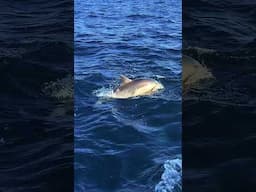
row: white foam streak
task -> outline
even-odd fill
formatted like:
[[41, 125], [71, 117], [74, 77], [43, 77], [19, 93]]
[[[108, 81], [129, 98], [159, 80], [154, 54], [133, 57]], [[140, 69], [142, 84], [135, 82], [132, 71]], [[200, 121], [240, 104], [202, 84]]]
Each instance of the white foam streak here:
[[182, 168], [182, 163], [181, 159], [173, 159], [171, 160], [167, 160], [164, 164], [164, 171], [161, 177], [161, 181], [155, 186], [155, 192], [168, 192], [181, 191], [182, 187], [181, 186]]

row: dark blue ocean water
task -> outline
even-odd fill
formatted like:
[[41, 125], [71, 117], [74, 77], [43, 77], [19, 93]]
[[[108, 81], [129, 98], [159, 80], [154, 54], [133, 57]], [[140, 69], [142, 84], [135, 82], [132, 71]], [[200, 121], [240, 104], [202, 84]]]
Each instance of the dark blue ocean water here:
[[211, 70], [215, 78], [212, 82], [201, 82], [199, 87], [193, 90], [187, 95], [183, 97], [182, 106], [183, 141], [182, 146], [183, 151], [182, 155], [183, 159], [183, 192], [196, 192], [203, 191], [212, 192], [224, 192], [228, 191], [237, 192], [245, 191], [254, 192], [256, 187], [256, 173], [255, 169], [256, 165], [255, 154], [256, 135], [255, 128], [256, 121], [255, 117], [256, 107], [256, 70], [255, 66], [256, 60], [255, 54], [256, 48], [256, 41], [255, 37], [256, 29], [256, 2], [248, 0], [241, 1], [237, 0], [213, 0], [209, 1], [201, 0], [183, 0], [183, 53], [194, 58]]
[[[157, 0], [142, 1], [136, 0], [129, 1], [111, 0], [106, 1], [100, 0], [90, 0], [86, 1], [76, 0], [75, 5], [75, 191], [97, 192], [116, 191], [181, 191], [181, 174], [181, 0], [176, 0], [163, 1]], [[132, 78], [142, 77], [147, 78], [153, 78], [161, 82], [165, 86], [165, 90], [153, 96], [122, 100], [106, 99], [102, 98], [109, 90], [118, 85], [121, 73]]]
[[0, 191], [19, 192], [24, 192], [31, 191], [35, 192], [50, 191], [73, 191], [73, 101], [72, 97], [73, 93], [72, 87], [73, 81], [73, 3], [69, 0], [64, 0], [48, 1], [44, 0], [36, 1], [11, 1], [0, 1], [0, 34], [1, 38], [0, 42], [0, 99], [1, 103], [0, 112]]

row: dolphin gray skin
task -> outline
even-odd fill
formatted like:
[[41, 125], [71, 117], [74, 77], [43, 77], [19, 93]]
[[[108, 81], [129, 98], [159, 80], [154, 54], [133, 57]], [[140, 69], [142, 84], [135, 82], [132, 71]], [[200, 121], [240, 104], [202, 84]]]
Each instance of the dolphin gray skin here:
[[120, 86], [116, 89], [114, 91], [112, 95], [112, 98], [118, 98], [122, 99], [134, 97], [139, 96], [151, 95], [152, 94], [159, 90], [164, 88], [163, 85], [155, 80], [151, 79], [138, 79], [132, 80], [127, 77], [123, 75], [121, 75], [121, 82]]

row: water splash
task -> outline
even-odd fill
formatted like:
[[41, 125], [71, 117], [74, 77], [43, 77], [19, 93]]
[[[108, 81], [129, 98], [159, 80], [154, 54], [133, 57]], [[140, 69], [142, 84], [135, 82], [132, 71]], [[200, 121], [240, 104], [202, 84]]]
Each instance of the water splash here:
[[103, 87], [101, 88], [94, 91], [93, 90], [93, 94], [97, 96], [99, 98], [111, 98], [113, 93], [113, 88], [109, 87], [110, 88]]
[[51, 81], [47, 83], [45, 83], [43, 88], [42, 91], [45, 95], [58, 99], [69, 99], [73, 98], [73, 78], [71, 75], [67, 75], [67, 76], [61, 79], [57, 79], [56, 81]]
[[155, 186], [155, 192], [171, 192], [178, 191], [180, 192], [182, 189], [181, 184], [182, 168], [182, 163], [181, 159], [174, 159], [170, 160], [167, 160], [164, 164], [164, 172], [161, 177], [161, 181]]

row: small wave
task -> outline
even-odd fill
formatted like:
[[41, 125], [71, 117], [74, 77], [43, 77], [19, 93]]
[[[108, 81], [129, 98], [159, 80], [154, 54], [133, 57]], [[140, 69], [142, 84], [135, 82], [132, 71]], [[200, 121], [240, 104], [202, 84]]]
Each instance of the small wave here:
[[164, 164], [164, 172], [161, 177], [161, 181], [155, 186], [155, 192], [168, 192], [181, 191], [182, 189], [181, 184], [182, 168], [182, 163], [181, 159], [173, 159], [171, 160], [167, 160]]
[[204, 54], [212, 54], [216, 53], [216, 50], [212, 49], [205, 48], [201, 47], [189, 47], [185, 50], [190, 51], [196, 51], [199, 56], [203, 55]]
[[137, 19], [141, 19], [150, 18], [152, 17], [153, 18], [156, 16], [144, 14], [130, 14], [132, 15], [128, 15], [127, 18]]
[[165, 76], [161, 75], [156, 75], [154, 76], [158, 79], [162, 79], [167, 78]]

